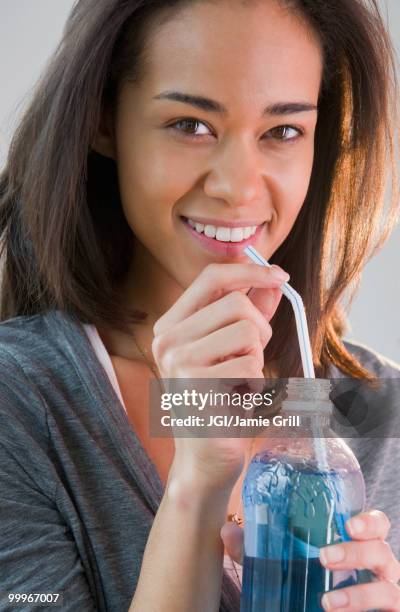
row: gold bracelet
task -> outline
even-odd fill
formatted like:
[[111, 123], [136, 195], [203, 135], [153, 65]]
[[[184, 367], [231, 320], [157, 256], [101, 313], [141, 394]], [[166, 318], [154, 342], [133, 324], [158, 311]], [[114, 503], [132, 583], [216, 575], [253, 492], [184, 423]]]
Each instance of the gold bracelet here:
[[243, 524], [243, 518], [242, 518], [236, 513], [232, 513], [234, 514], [228, 514], [227, 519], [228, 522], [232, 522], [235, 523], [240, 526]]

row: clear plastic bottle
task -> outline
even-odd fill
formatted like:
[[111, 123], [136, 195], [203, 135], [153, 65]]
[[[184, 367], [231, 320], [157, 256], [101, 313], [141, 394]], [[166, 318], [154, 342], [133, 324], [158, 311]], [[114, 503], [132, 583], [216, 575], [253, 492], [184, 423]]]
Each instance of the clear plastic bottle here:
[[[323, 610], [320, 602], [323, 592], [371, 580], [372, 574], [368, 571], [334, 571], [324, 568], [319, 559], [319, 549], [326, 545], [351, 540], [345, 529], [345, 521], [365, 508], [365, 483], [359, 464], [351, 449], [330, 428], [330, 417], [333, 406], [329, 400], [330, 381], [319, 379], [289, 379], [287, 390], [288, 396], [282, 405], [281, 416], [300, 416], [301, 428], [294, 431], [298, 434], [284, 438], [265, 437], [264, 448], [253, 457], [246, 472], [242, 493], [244, 509], [244, 553], [241, 612], [314, 612]], [[273, 436], [278, 436], [275, 426]]]

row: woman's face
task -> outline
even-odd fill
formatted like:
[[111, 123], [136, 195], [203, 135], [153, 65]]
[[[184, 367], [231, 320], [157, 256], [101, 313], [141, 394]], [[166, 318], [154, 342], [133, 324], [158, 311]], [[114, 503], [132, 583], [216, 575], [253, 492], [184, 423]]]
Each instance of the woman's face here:
[[[148, 62], [144, 78], [139, 84], [126, 83], [122, 88], [114, 128], [115, 138], [113, 153], [117, 162], [122, 203], [126, 218], [139, 243], [142, 271], [160, 269], [185, 289], [208, 263], [215, 262], [250, 262], [242, 250], [250, 242], [268, 259], [288, 236], [305, 198], [312, 169], [317, 106], [322, 70], [322, 58], [318, 40], [301, 20], [272, 1], [256, 2], [243, 6], [239, 1], [223, 0], [215, 3], [197, 2], [182, 10], [148, 35]], [[210, 225], [201, 235], [187, 223], [188, 218], [201, 228]], [[246, 240], [248, 233], [238, 229], [258, 226], [256, 233]]]

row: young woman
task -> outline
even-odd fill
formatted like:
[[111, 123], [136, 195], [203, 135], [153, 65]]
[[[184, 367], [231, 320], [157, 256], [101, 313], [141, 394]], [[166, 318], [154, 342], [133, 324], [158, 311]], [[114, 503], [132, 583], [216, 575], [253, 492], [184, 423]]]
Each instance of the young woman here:
[[[388, 232], [395, 210], [395, 201], [386, 218], [383, 197], [387, 164], [393, 151], [394, 80], [392, 49], [375, 4], [354, 0], [171, 1], [79, 0], [75, 5], [58, 48], [15, 135], [0, 183], [0, 223], [3, 263], [0, 340], [0, 544], [3, 610], [10, 594], [51, 593], [49, 601], [63, 610], [206, 611], [239, 609], [239, 589], [223, 568], [224, 552], [241, 562], [241, 528], [225, 519], [238, 511], [247, 439], [151, 438], [148, 429], [150, 378], [251, 378], [302, 375], [290, 305], [280, 301], [282, 283], [288, 278], [303, 297], [307, 311], [317, 377], [400, 377], [400, 368], [365, 347], [343, 342], [344, 317], [338, 305], [344, 291], [358, 280], [363, 265]], [[377, 580], [324, 596], [324, 608], [400, 610], [399, 565], [400, 481], [389, 469], [399, 458], [397, 439], [388, 438], [353, 444], [366, 479], [369, 510], [347, 523], [352, 541], [338, 547], [327, 547], [320, 560], [329, 568], [370, 568]], [[275, 265], [270, 270], [251, 264], [242, 250], [250, 242]], [[334, 566], [327, 558], [327, 549], [344, 554]]]

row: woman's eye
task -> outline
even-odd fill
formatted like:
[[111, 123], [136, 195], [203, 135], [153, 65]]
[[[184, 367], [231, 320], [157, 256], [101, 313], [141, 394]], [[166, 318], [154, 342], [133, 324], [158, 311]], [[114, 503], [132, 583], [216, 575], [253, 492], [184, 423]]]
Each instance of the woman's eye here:
[[300, 129], [293, 126], [287, 125], [283, 125], [271, 129], [267, 134], [268, 137], [271, 138], [282, 141], [290, 141], [295, 140], [299, 137], [303, 135], [303, 131]]
[[[193, 118], [183, 118], [167, 126], [167, 128], [172, 130], [186, 137], [196, 139], [202, 136], [212, 135], [210, 128], [203, 122]], [[266, 134], [267, 138], [282, 142], [295, 141], [299, 137], [303, 135], [303, 131], [299, 128], [289, 125], [282, 125], [271, 129]]]
[[[209, 129], [206, 124], [198, 120], [191, 118], [182, 119], [171, 124], [167, 127], [183, 134], [190, 137], [196, 137], [210, 134], [211, 133]], [[199, 131], [199, 126], [203, 127]]]

